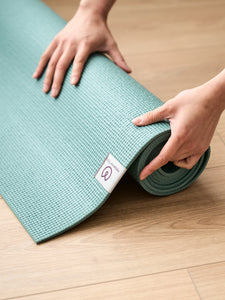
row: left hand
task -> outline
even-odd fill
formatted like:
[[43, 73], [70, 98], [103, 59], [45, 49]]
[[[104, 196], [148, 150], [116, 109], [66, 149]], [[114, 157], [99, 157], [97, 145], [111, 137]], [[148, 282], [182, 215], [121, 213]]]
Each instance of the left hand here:
[[88, 9], [80, 7], [75, 15], [59, 33], [55, 37], [43, 54], [33, 75], [34, 79], [40, 77], [47, 65], [43, 88], [43, 92], [47, 93], [51, 88], [51, 96], [56, 97], [59, 95], [66, 72], [73, 60], [73, 66], [71, 76], [71, 84], [73, 85], [78, 83], [80, 79], [85, 63], [91, 53], [99, 51], [108, 54], [112, 59], [120, 68], [129, 73], [131, 70], [126, 63], [107, 25], [105, 15], [95, 10]]

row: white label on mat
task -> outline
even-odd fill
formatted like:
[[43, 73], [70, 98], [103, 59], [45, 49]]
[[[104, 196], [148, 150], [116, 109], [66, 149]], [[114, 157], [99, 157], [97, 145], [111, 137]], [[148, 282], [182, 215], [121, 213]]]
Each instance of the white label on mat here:
[[107, 192], [111, 193], [123, 175], [126, 171], [126, 168], [125, 168], [120, 164], [118, 160], [114, 158], [110, 153], [106, 158], [101, 166], [95, 175], [95, 177], [99, 182], [105, 189]]

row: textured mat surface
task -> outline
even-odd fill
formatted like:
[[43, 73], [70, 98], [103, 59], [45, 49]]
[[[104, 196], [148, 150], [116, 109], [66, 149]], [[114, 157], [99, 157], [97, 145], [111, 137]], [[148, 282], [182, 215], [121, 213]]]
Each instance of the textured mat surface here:
[[0, 193], [14, 213], [36, 243], [47, 240], [65, 231], [84, 220], [98, 209], [106, 200], [119, 180], [126, 170], [149, 192], [158, 195], [167, 195], [178, 192], [191, 184], [203, 171], [209, 156], [209, 150], [191, 170], [180, 169], [169, 164], [157, 171], [140, 183], [137, 177], [140, 171], [159, 151], [170, 135], [169, 123], [163, 122], [144, 127], [135, 127], [130, 120], [137, 116], [162, 105], [161, 101], [119, 68], [107, 58], [99, 54], [92, 55], [87, 63], [79, 87], [70, 86], [68, 73], [60, 96], [55, 100], [42, 92], [43, 77], [37, 81], [31, 78], [41, 55], [57, 32], [65, 25], [64, 21], [43, 3], [37, 0], [2, 0], [0, 14], [0, 122]]

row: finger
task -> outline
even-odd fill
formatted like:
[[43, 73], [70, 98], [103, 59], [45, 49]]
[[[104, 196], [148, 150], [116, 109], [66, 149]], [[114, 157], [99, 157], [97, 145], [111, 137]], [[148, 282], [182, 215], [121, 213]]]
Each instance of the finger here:
[[127, 64], [123, 56], [119, 50], [117, 45], [115, 43], [112, 48], [111, 46], [111, 49], [107, 52], [111, 57], [115, 63], [117, 65], [126, 72], [129, 73], [133, 72], [132, 71], [131, 69]]
[[52, 81], [54, 73], [56, 66], [57, 63], [60, 57], [61, 53], [61, 52], [60, 48], [57, 48], [55, 52], [53, 54], [48, 64], [44, 81], [43, 86], [43, 92], [47, 93], [49, 91]]
[[160, 152], [148, 165], [144, 167], [139, 176], [140, 178], [140, 180], [144, 180], [146, 177], [150, 175], [155, 171], [161, 167], [166, 164], [170, 161], [173, 161], [173, 157], [180, 145], [176, 143], [176, 140], [172, 137], [171, 136]]
[[71, 76], [71, 84], [75, 85], [76, 84], [79, 82], [84, 66], [87, 60], [90, 53], [90, 51], [88, 48], [84, 47], [80, 47], [78, 50], [74, 60], [73, 65]]
[[34, 78], [38, 78], [43, 72], [44, 69], [53, 53], [56, 47], [56, 43], [53, 41], [47, 48], [43, 54], [42, 55], [39, 62], [37, 67], [32, 77]]
[[54, 77], [52, 85], [51, 96], [53, 97], [57, 97], [61, 89], [62, 84], [65, 76], [65, 74], [71, 62], [74, 55], [74, 53], [68, 48], [63, 54], [58, 61], [56, 67], [54, 74]]
[[193, 168], [194, 165], [198, 162], [202, 155], [203, 154], [196, 154], [198, 155], [193, 155], [186, 158], [186, 159], [176, 161], [172, 162], [177, 166], [182, 168], [189, 169]]
[[168, 117], [169, 114], [168, 109], [166, 104], [163, 105], [152, 111], [150, 111], [132, 120], [132, 121], [135, 125], [140, 126], [146, 125], [161, 121]]

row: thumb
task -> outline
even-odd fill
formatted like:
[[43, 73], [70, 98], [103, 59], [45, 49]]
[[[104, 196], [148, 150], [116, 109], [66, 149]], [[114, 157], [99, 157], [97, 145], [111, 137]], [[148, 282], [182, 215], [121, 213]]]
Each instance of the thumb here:
[[108, 53], [111, 57], [116, 65], [118, 66], [126, 72], [129, 73], [132, 71], [130, 67], [127, 64], [124, 58], [119, 50], [117, 45], [115, 44], [108, 52]]
[[163, 105], [152, 111], [150, 111], [140, 116], [139, 116], [132, 120], [133, 123], [138, 126], [148, 125], [154, 123], [164, 120], [168, 115], [167, 107], [166, 104], [163, 104]]

